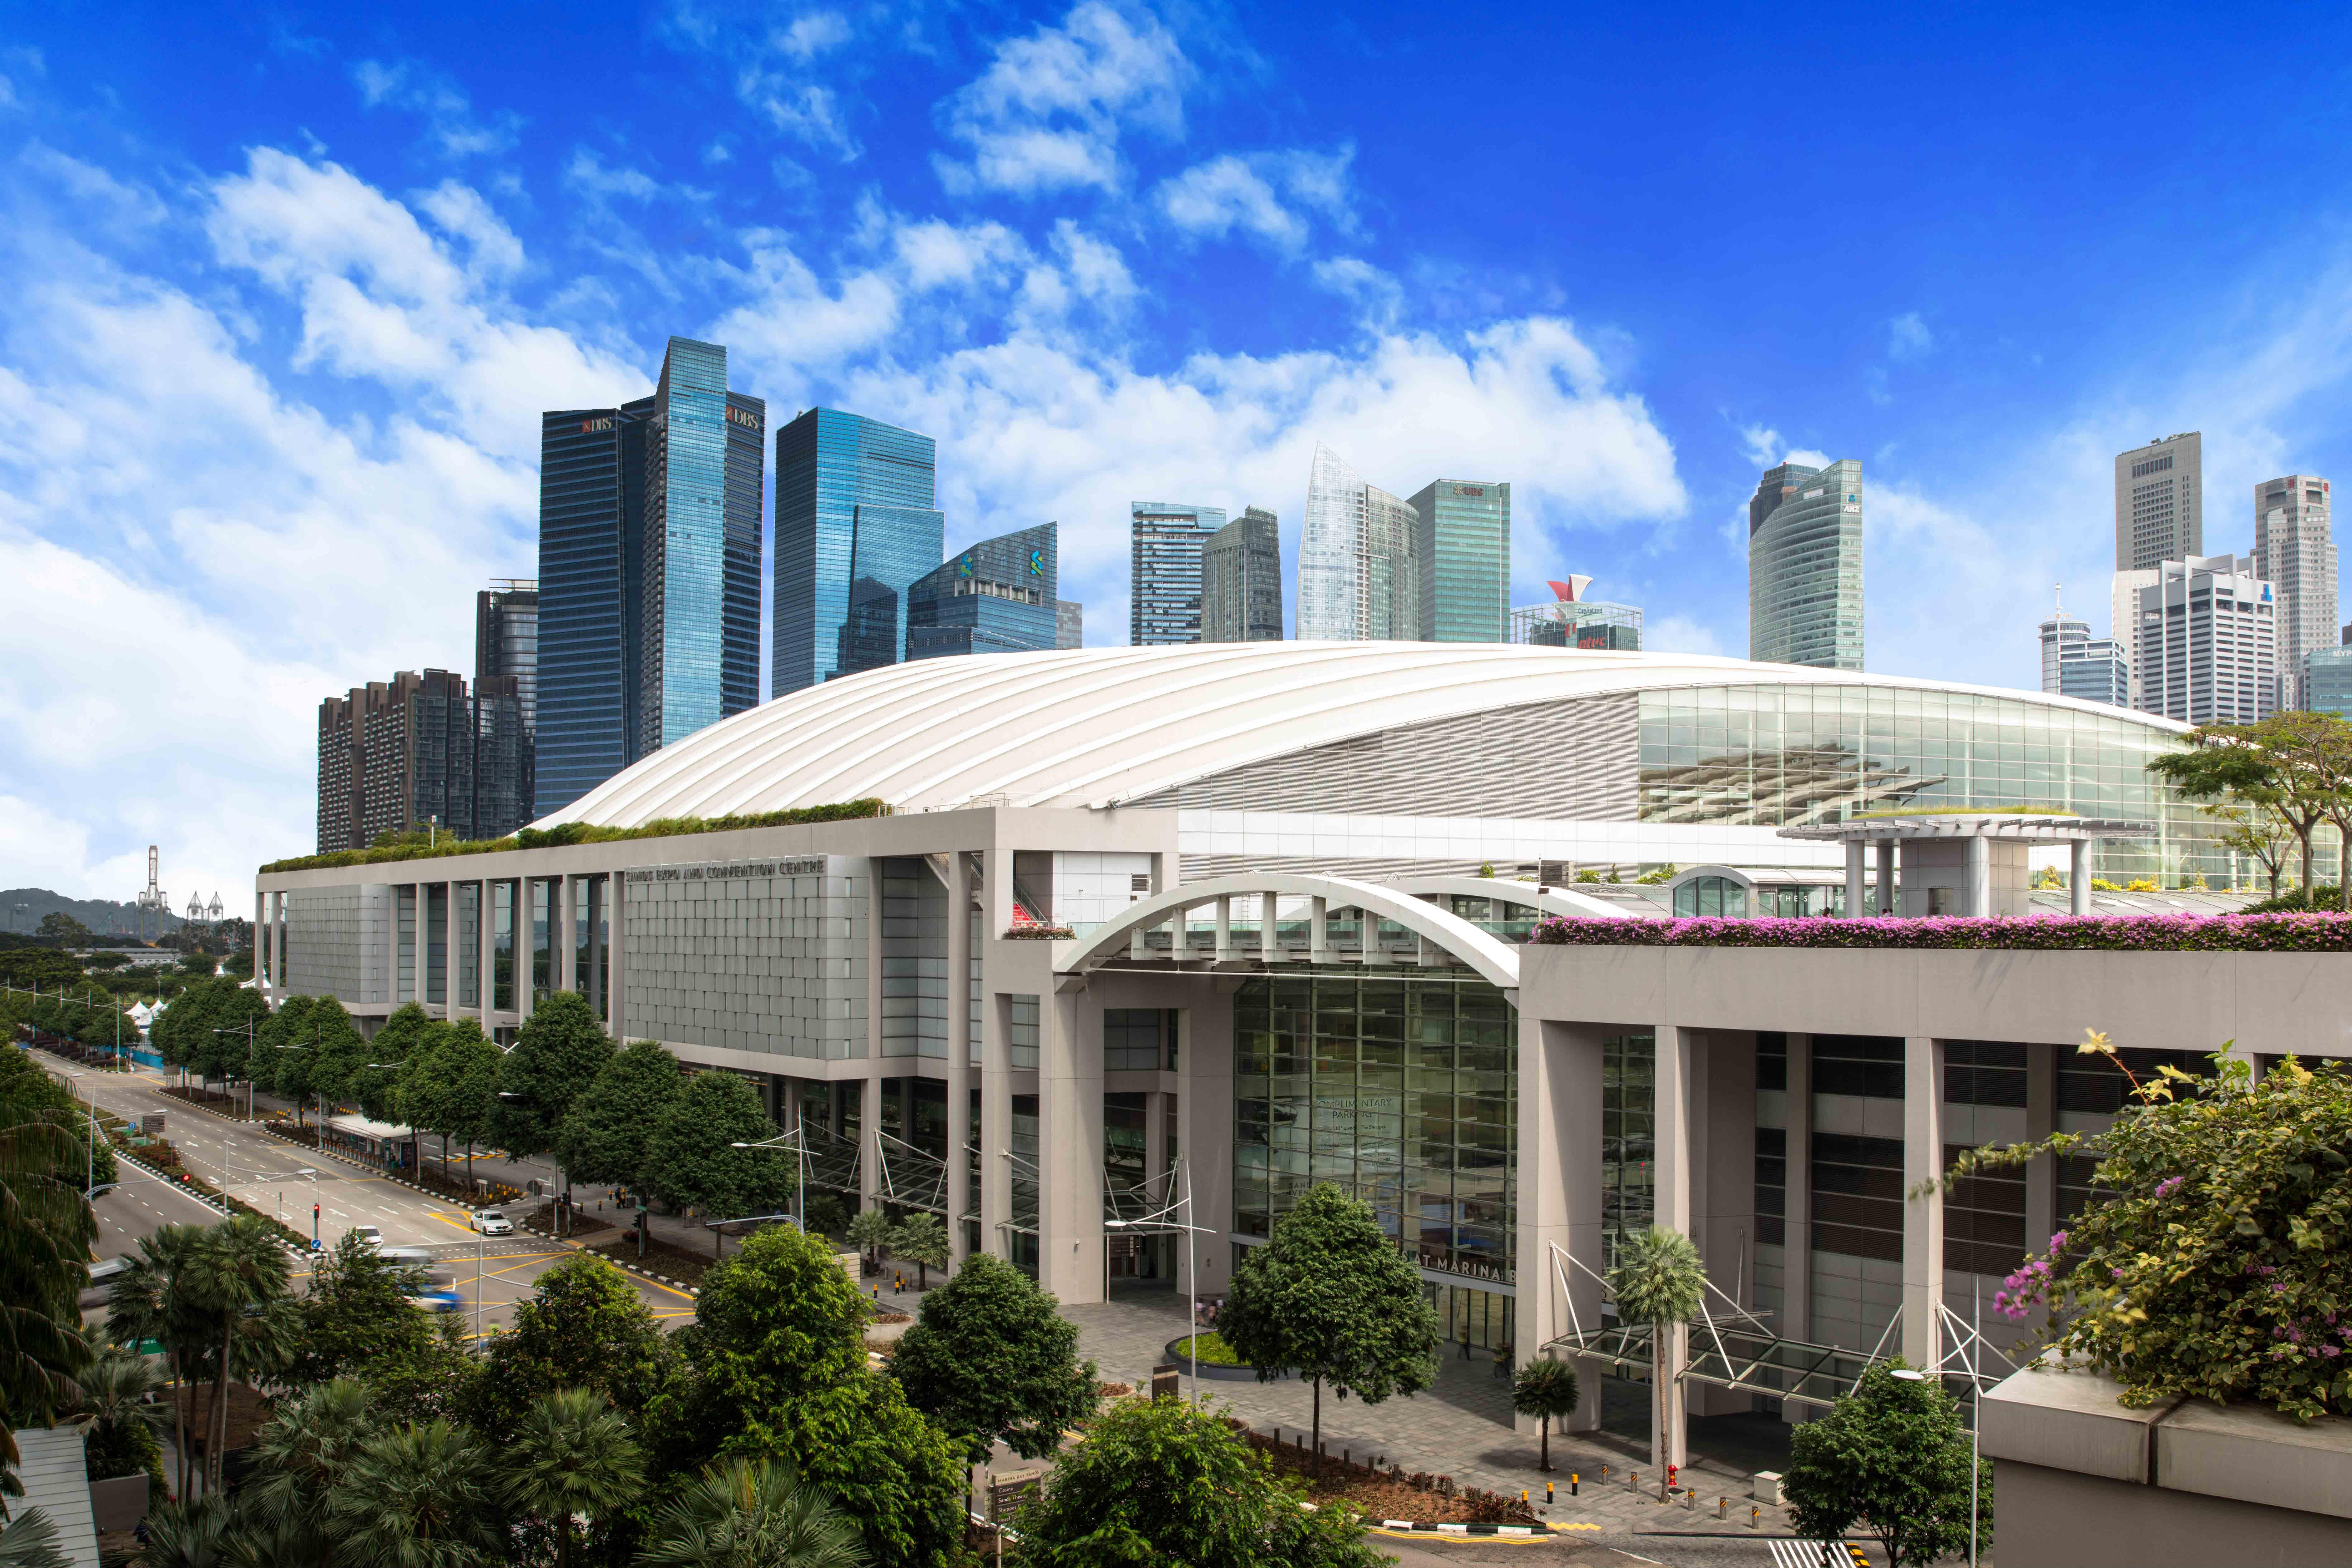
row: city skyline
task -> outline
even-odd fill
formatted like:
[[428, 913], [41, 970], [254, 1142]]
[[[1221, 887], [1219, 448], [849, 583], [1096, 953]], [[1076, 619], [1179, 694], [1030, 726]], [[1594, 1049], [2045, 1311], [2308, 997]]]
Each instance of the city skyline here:
[[[720, 12], [582, 16], [551, 38], [507, 16], [428, 9], [376, 18], [165, 15], [102, 47], [58, 16], [27, 14], [4, 62], [6, 239], [22, 287], [3, 305], [11, 429], [1, 482], [26, 689], [172, 759], [175, 780], [215, 806], [171, 852], [207, 886], [308, 836], [319, 696], [394, 670], [467, 665], [471, 595], [488, 578], [531, 576], [539, 410], [639, 397], [667, 331], [729, 345], [732, 379], [787, 415], [827, 404], [934, 436], [951, 542], [1059, 519], [1063, 587], [1098, 643], [1124, 639], [1128, 501], [1157, 494], [1276, 511], [1294, 563], [1316, 441], [1402, 489], [1444, 473], [1513, 483], [1513, 605], [1572, 565], [1648, 611], [1647, 647], [1740, 652], [1745, 642], [1743, 503], [1764, 467], [1837, 453], [1870, 468], [1868, 664], [1895, 673], [2031, 689], [2037, 658], [2013, 584], [2093, 582], [2112, 568], [2113, 457], [2168, 430], [2203, 433], [2209, 550], [2241, 550], [2244, 497], [2273, 475], [2342, 472], [2343, 284], [2328, 220], [2352, 184], [2279, 83], [2311, 11], [2178, 16], [2121, 43], [2066, 19], [1875, 17], [1847, 32], [1850, 89], [1811, 115], [1739, 128], [1741, 157], [1715, 158], [1768, 32], [1728, 14], [1688, 41], [1631, 16], [1506, 28], [1496, 18], [1372, 14], [1336, 44], [1360, 69], [1446, 41], [1507, 61], [1473, 103], [1370, 112], [1319, 64], [1336, 43], [1321, 17], [1065, 5], [922, 17], [895, 35], [862, 13], [792, 34]], [[58, 756], [26, 729], [52, 701], [27, 696], [14, 741], [26, 876], [120, 897], [165, 825], [121, 742]], [[1625, 138], [1634, 73], [1565, 97], [1548, 87], [1597, 49], [1689, 82], [1707, 107], [1661, 138]], [[1846, 194], [1836, 247], [1789, 245], [1787, 195], [1756, 168], [1798, 168]], [[2126, 86], [2187, 48], [2205, 68], [2157, 106]], [[68, 654], [89, 622], [119, 629], [103, 669]], [[1510, 222], [1432, 226], [1416, 215], [1484, 202]], [[2132, 194], [2156, 165], [2193, 197], [2154, 204]], [[1492, 160], [1431, 159], [1467, 134], [1503, 147]], [[2268, 223], [2287, 189], [2305, 219], [2291, 238]], [[1531, 166], [1574, 170], [1528, 195]]]

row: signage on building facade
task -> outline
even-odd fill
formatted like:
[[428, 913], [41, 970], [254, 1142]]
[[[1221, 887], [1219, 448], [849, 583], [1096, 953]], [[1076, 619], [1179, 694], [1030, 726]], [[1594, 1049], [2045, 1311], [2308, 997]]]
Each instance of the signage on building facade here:
[[609, 416], [583, 421], [580, 428], [583, 434], [604, 432], [611, 430], [614, 425], [614, 419]]
[[730, 405], [726, 410], [726, 417], [730, 422], [742, 426], [755, 432], [762, 428], [760, 416]]
[[1032, 550], [1029, 558], [1029, 568], [1031, 574], [1042, 576], [1044, 568], [1042, 550]]
[[1454, 486], [1454, 493], [1457, 496], [1484, 497], [1486, 493], [1484, 487], [1465, 486]]
[[814, 856], [774, 860], [750, 860], [635, 868], [626, 872], [625, 880], [632, 883], [693, 882], [758, 877], [822, 874], [826, 870], [826, 857]]

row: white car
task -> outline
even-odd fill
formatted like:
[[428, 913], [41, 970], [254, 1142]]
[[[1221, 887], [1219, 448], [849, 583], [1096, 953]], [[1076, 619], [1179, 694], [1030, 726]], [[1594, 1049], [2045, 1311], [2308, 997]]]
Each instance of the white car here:
[[362, 1245], [370, 1251], [379, 1251], [382, 1247], [381, 1232], [377, 1226], [371, 1225], [362, 1225], [352, 1227], [350, 1234], [357, 1237]]
[[490, 1209], [478, 1212], [471, 1218], [470, 1226], [485, 1237], [508, 1236], [513, 1233], [514, 1227], [511, 1221], [499, 1210]]

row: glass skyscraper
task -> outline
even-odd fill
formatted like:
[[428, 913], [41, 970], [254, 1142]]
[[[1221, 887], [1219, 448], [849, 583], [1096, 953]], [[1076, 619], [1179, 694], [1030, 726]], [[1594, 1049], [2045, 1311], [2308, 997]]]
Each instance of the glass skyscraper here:
[[1849, 458], [1821, 468], [1790, 462], [1766, 471], [1750, 503], [1750, 658], [1757, 660], [1859, 671], [1864, 668], [1863, 513], [1862, 465]]
[[1318, 442], [1311, 468], [1307, 509], [1300, 544], [1297, 636], [1303, 640], [1413, 640], [1419, 638], [1420, 587], [1414, 547], [1418, 516], [1412, 504], [1368, 483], [1339, 457]]
[[1509, 638], [1510, 485], [1438, 479], [1412, 498], [1415, 520], [1412, 552], [1415, 602], [1414, 630], [1419, 639], [1436, 642], [1507, 642]]
[[804, 412], [777, 431], [772, 698], [845, 674], [899, 661], [905, 647], [908, 589], [941, 563], [944, 515], [935, 508], [936, 447], [932, 438], [853, 414], [820, 406]]
[[908, 589], [905, 657], [907, 660], [971, 654], [1049, 650], [1057, 647], [1057, 526], [1051, 522], [977, 542], [915, 581]]
[[641, 757], [756, 702], [764, 402], [728, 391], [723, 347], [672, 337], [655, 395], [614, 408], [552, 411], [542, 416], [540, 601], [534, 812], [551, 815]]
[[1202, 639], [1202, 552], [1207, 540], [1225, 525], [1227, 516], [1223, 509], [1156, 501], [1138, 501], [1131, 504], [1130, 646], [1160, 646], [1197, 643]]
[[1201, 641], [1210, 642], [1282, 641], [1284, 616], [1278, 521], [1275, 512], [1249, 506], [1242, 517], [1225, 524], [1203, 544]]

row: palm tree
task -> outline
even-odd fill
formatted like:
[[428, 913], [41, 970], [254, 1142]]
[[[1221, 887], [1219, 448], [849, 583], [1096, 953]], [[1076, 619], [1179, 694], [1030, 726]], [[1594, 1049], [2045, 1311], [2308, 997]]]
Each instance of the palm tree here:
[[164, 1385], [146, 1357], [101, 1338], [90, 1366], [78, 1377], [82, 1394], [75, 1407], [77, 1415], [93, 1424], [86, 1440], [92, 1473], [100, 1479], [144, 1469], [156, 1452], [156, 1438], [170, 1426], [170, 1418], [154, 1396]]
[[850, 1222], [846, 1232], [852, 1244], [866, 1254], [873, 1268], [880, 1269], [883, 1249], [889, 1245], [893, 1228], [886, 1213], [878, 1208], [869, 1208], [859, 1212]]
[[[215, 1489], [222, 1484], [228, 1429], [226, 1392], [241, 1359], [249, 1377], [273, 1360], [268, 1310], [285, 1299], [290, 1270], [285, 1249], [265, 1219], [257, 1215], [239, 1215], [206, 1231], [188, 1258], [187, 1272], [204, 1308], [215, 1318], [218, 1346], [213, 1405], [207, 1436], [207, 1482]], [[237, 1353], [240, 1336], [247, 1341], [242, 1358]]]
[[622, 1417], [610, 1410], [604, 1395], [591, 1389], [562, 1389], [539, 1399], [523, 1416], [513, 1467], [507, 1479], [507, 1500], [517, 1512], [537, 1519], [556, 1531], [557, 1568], [571, 1568], [574, 1541], [573, 1521], [583, 1516], [591, 1522], [634, 1501], [645, 1478], [641, 1456]]
[[0, 1568], [73, 1568], [72, 1558], [59, 1546], [57, 1528], [41, 1509], [36, 1507], [24, 1511], [0, 1530]]
[[949, 1234], [940, 1217], [928, 1211], [919, 1210], [909, 1213], [903, 1221], [890, 1231], [887, 1246], [896, 1256], [919, 1264], [919, 1290], [927, 1290], [929, 1267], [947, 1268], [950, 1256]]
[[231, 1502], [225, 1493], [210, 1492], [191, 1501], [166, 1501], [151, 1510], [145, 1520], [147, 1541], [131, 1561], [141, 1568], [241, 1568], [240, 1541]]
[[131, 1344], [152, 1340], [163, 1347], [173, 1387], [177, 1496], [187, 1496], [190, 1447], [186, 1431], [188, 1410], [183, 1400], [186, 1382], [184, 1359], [203, 1328], [190, 1309], [191, 1291], [185, 1277], [189, 1258], [202, 1233], [201, 1226], [170, 1224], [141, 1238], [128, 1268], [110, 1286], [108, 1310], [110, 1331], [120, 1342]]
[[442, 1417], [377, 1435], [362, 1447], [328, 1500], [330, 1528], [351, 1558], [363, 1568], [478, 1568], [497, 1554], [503, 1537], [494, 1501], [496, 1481], [486, 1455], [472, 1434]]
[[379, 1426], [366, 1386], [354, 1380], [340, 1378], [316, 1384], [279, 1405], [274, 1417], [255, 1437], [253, 1475], [237, 1492], [239, 1502], [258, 1540], [266, 1540], [271, 1549], [263, 1554], [274, 1561], [318, 1563], [327, 1555], [324, 1525], [327, 1499], [366, 1443], [378, 1434]]
[[44, 1424], [76, 1396], [75, 1375], [89, 1356], [74, 1301], [88, 1281], [86, 1260], [97, 1234], [94, 1215], [81, 1190], [86, 1153], [83, 1142], [38, 1096], [47, 1080], [27, 1063], [0, 1084], [0, 1405], [12, 1419], [0, 1422], [0, 1466], [14, 1466], [20, 1459], [11, 1433], [16, 1425]]
[[638, 1558], [639, 1568], [860, 1568], [869, 1561], [854, 1521], [835, 1509], [824, 1490], [801, 1484], [792, 1466], [781, 1461], [736, 1458], [714, 1468], [684, 1490], [655, 1520], [648, 1543]]
[[1636, 1234], [1621, 1242], [1618, 1261], [1608, 1277], [1621, 1322], [1648, 1324], [1652, 1331], [1653, 1437], [1652, 1458], [1664, 1499], [1667, 1400], [1665, 1343], [1670, 1331], [1692, 1320], [1699, 1311], [1706, 1275], [1696, 1245], [1683, 1234], [1661, 1226]]
[[1571, 1415], [1578, 1406], [1580, 1393], [1577, 1374], [1566, 1362], [1538, 1355], [1520, 1366], [1513, 1384], [1513, 1407], [1517, 1414], [1538, 1415], [1540, 1422], [1539, 1471], [1551, 1472], [1549, 1458], [1549, 1428], [1552, 1420]]

